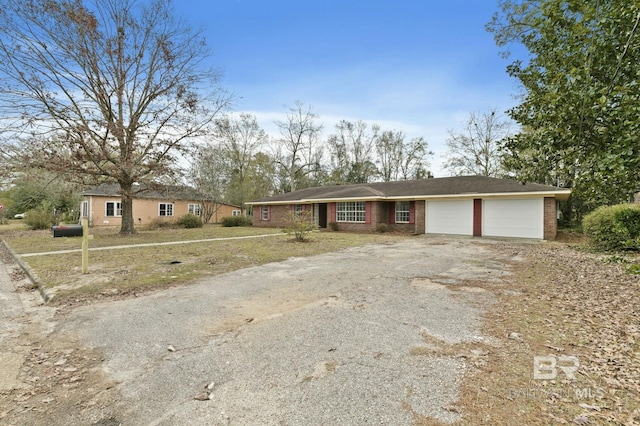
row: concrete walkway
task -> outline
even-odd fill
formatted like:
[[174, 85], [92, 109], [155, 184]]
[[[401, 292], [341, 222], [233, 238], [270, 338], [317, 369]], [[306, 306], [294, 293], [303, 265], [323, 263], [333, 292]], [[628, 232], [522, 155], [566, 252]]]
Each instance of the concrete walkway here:
[[[205, 239], [196, 240], [176, 241], [157, 243], [148, 243], [125, 245], [102, 247], [89, 248], [89, 251], [97, 251], [118, 249], [119, 250], [124, 249], [145, 247], [149, 247], [173, 245], [197, 243], [217, 241], [251, 239], [278, 236], [288, 235], [284, 233], [278, 233], [276, 234], [270, 234], [234, 237], [228, 237]], [[73, 253], [82, 252], [82, 249], [73, 249], [69, 250], [64, 250], [44, 252], [30, 253], [20, 254], [21, 257], [29, 257]]]
[[24, 273], [23, 269], [16, 263], [4, 245], [0, 243], [0, 392], [28, 388], [33, 385], [25, 382], [20, 376], [23, 366], [34, 346], [46, 342], [46, 338], [54, 329], [54, 322], [55, 308], [45, 306], [40, 294], [36, 291], [31, 290], [32, 282]]
[[0, 256], [0, 391], [13, 389], [20, 386], [21, 384], [17, 377], [21, 366], [26, 358], [26, 354], [20, 348], [16, 348], [11, 343], [13, 338], [18, 337], [22, 331], [25, 312], [20, 297], [19, 297], [13, 284], [7, 267]]

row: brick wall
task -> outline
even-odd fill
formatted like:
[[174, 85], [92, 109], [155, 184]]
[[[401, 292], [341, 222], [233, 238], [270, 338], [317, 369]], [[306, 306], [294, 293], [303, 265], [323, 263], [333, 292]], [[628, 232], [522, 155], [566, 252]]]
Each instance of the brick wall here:
[[265, 221], [262, 220], [262, 206], [256, 206], [253, 211], [253, 217], [252, 222], [254, 226], [261, 227], [285, 228], [287, 215], [292, 211], [292, 205], [269, 205], [270, 213], [269, 220]]
[[557, 205], [555, 197], [544, 197], [544, 234], [543, 238], [546, 240], [554, 240], [557, 235]]
[[426, 233], [426, 225], [425, 221], [426, 217], [426, 200], [419, 200], [415, 202], [415, 234], [422, 234]]
[[[415, 201], [414, 206], [413, 219], [415, 223], [408, 223], [396, 224], [390, 223], [391, 208], [391, 204], [387, 202], [367, 202], [367, 212], [368, 223], [359, 223], [337, 222], [339, 231], [356, 232], [377, 232], [379, 224], [385, 224], [389, 231], [409, 233], [425, 233], [425, 207], [426, 205], [424, 201]], [[292, 210], [292, 205], [270, 205], [270, 219], [266, 221], [262, 221], [262, 206], [255, 206], [253, 214], [253, 225], [257, 227], [266, 227], [281, 228], [285, 227], [287, 214]], [[335, 213], [335, 203], [329, 203], [327, 207], [327, 223], [336, 222]], [[327, 225], [327, 231], [332, 231], [331, 227]]]

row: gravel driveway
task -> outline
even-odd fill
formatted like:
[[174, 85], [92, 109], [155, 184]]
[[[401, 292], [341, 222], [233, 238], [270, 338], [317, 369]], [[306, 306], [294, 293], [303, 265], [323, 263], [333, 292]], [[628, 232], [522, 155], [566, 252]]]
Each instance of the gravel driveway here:
[[101, 408], [102, 424], [151, 424], [156, 425], [201, 424], [325, 425], [330, 424], [408, 424], [429, 416], [450, 423], [459, 417], [452, 405], [470, 360], [482, 352], [474, 350], [464, 356], [436, 349], [444, 347], [469, 348], [487, 343], [480, 331], [480, 316], [492, 303], [491, 294], [469, 284], [476, 280], [498, 280], [509, 272], [510, 259], [492, 249], [489, 240], [445, 239], [421, 236], [386, 245], [373, 245], [307, 258], [296, 258], [204, 279], [193, 285], [168, 290], [135, 299], [89, 306], [78, 310], [62, 323], [60, 332], [76, 335], [87, 345], [102, 353], [104, 373], [113, 381], [120, 396], [114, 404]]

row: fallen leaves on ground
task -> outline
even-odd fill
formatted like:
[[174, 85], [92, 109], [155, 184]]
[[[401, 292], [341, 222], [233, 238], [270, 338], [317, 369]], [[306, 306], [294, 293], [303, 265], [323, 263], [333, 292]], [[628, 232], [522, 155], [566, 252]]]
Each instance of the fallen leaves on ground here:
[[[546, 244], [514, 245], [505, 243], [494, 247], [507, 257], [525, 259], [514, 263], [515, 274], [503, 283], [483, 285], [497, 295], [496, 308], [487, 314], [485, 332], [495, 337], [500, 350], [466, 383], [460, 403], [466, 409], [463, 424], [595, 424], [640, 425], [640, 276], [626, 273], [626, 262], [606, 262], [610, 256], [588, 252], [581, 247], [550, 243]], [[556, 380], [533, 380], [533, 360], [534, 356], [549, 356], [556, 360], [563, 356], [575, 356], [580, 360], [575, 380], [568, 380], [558, 363]], [[514, 339], [515, 334], [523, 339]]]

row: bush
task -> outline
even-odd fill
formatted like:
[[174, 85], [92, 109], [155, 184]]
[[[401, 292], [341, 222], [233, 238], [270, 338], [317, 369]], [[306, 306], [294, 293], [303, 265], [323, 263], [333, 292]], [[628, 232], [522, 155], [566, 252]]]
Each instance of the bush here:
[[387, 232], [388, 228], [388, 225], [383, 223], [381, 223], [376, 226], [376, 231], [380, 233], [384, 233]]
[[57, 224], [57, 220], [54, 214], [51, 210], [47, 209], [36, 209], [34, 210], [30, 210], [24, 218], [24, 222], [33, 230], [43, 230], [50, 229], [52, 226]]
[[62, 222], [72, 224], [76, 224], [80, 222], [80, 211], [78, 210], [71, 210], [64, 212], [62, 215]]
[[155, 230], [167, 228], [171, 228], [175, 226], [175, 222], [171, 220], [166, 220], [158, 218], [155, 218], [148, 224], [144, 227], [148, 230]]
[[177, 222], [178, 225], [184, 228], [203, 228], [203, 222], [200, 217], [193, 214], [186, 214], [178, 219]]
[[305, 241], [311, 232], [316, 229], [316, 225], [315, 225], [312, 212], [307, 210], [308, 211], [296, 212], [290, 211], [285, 218], [285, 229], [288, 234], [293, 234], [297, 241]]
[[221, 222], [223, 227], [231, 227], [248, 226], [252, 226], [252, 221], [251, 217], [242, 215], [238, 215], [236, 216], [229, 216], [223, 217]]
[[328, 224], [330, 229], [333, 231], [337, 231], [339, 230], [338, 223], [336, 222], [329, 222]]
[[626, 204], [611, 206], [602, 206], [583, 218], [583, 231], [589, 239], [591, 245], [598, 250], [607, 251], [636, 250], [640, 250], [640, 205]]

